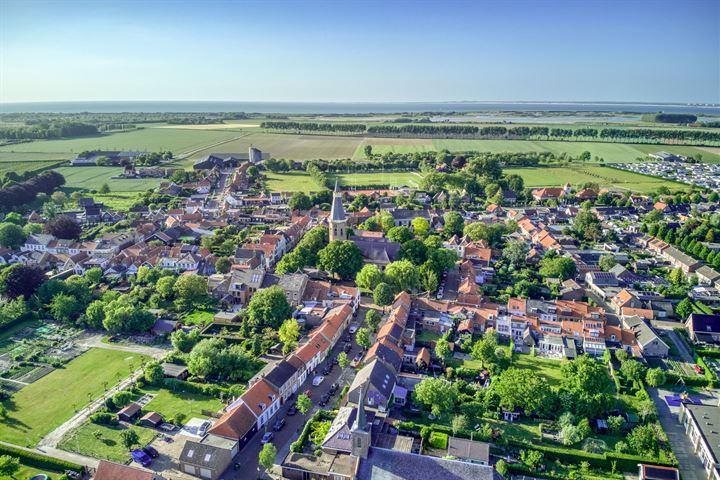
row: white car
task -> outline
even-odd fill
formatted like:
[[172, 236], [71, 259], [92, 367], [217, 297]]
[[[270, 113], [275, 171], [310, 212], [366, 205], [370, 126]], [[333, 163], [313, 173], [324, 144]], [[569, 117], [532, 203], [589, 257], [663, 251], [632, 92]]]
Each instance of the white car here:
[[320, 375], [313, 377], [312, 385], [316, 387], [318, 386], [324, 381], [325, 377], [321, 375]]
[[350, 334], [355, 334], [359, 327], [358, 326], [358, 325], [353, 324], [352, 326], [351, 324], [348, 330]]

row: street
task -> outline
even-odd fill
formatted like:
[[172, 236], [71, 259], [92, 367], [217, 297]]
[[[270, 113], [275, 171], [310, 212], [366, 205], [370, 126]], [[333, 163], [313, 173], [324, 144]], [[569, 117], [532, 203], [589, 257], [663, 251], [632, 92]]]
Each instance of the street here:
[[[319, 387], [312, 387], [312, 380], [315, 375], [311, 373], [298, 391], [298, 395], [309, 388], [312, 392], [312, 400], [315, 407], [305, 415], [297, 413], [293, 416], [287, 416], [286, 412], [294, 400], [290, 399], [281, 408], [277, 415], [270, 420], [266, 426], [267, 431], [272, 431], [272, 426], [277, 418], [285, 418], [287, 423], [280, 432], [274, 432], [275, 436], [272, 443], [276, 446], [278, 453], [276, 464], [280, 464], [289, 451], [290, 444], [297, 439], [308, 420], [318, 408], [330, 409], [338, 397], [344, 385], [351, 383], [355, 373], [349, 365], [344, 371], [336, 364]], [[240, 463], [240, 469], [236, 472], [231, 466], [221, 478], [226, 479], [238, 479], [249, 480], [258, 478], [258, 456], [262, 446], [260, 441], [265, 431], [264, 429], [255, 434], [235, 458], [234, 463]], [[317, 405], [322, 395], [327, 392], [333, 383], [338, 383], [338, 392], [332, 397], [326, 407], [321, 407]], [[326, 360], [316, 369], [319, 375], [326, 363], [336, 357], [340, 353], [344, 343], [344, 337], [338, 343]], [[352, 349], [347, 353], [350, 360], [361, 350], [352, 338]], [[358, 309], [357, 324], [364, 320], [364, 309]]]

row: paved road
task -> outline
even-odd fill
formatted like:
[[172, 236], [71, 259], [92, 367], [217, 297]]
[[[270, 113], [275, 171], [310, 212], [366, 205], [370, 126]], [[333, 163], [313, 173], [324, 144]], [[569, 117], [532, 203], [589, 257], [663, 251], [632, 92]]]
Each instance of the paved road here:
[[[354, 370], [348, 367], [344, 373], [340, 367], [336, 365], [320, 386], [314, 388], [311, 384], [314, 375], [310, 375], [298, 392], [311, 389], [314, 408], [304, 416], [299, 413], [293, 416], [286, 416], [286, 412], [292, 402], [286, 403], [275, 417], [268, 422], [267, 428], [271, 429], [275, 419], [282, 415], [286, 420], [286, 426], [279, 432], [275, 432], [273, 443], [278, 449], [276, 463], [280, 463], [289, 452], [290, 444], [297, 439], [306, 422], [318, 408], [317, 403], [322, 395], [328, 391], [333, 383], [339, 383], [338, 393], [331, 399], [331, 403], [325, 408], [329, 408], [338, 397], [339, 392], [345, 384], [349, 384], [354, 376]], [[264, 431], [259, 431], [250, 439], [248, 443], [233, 461], [242, 465], [241, 471], [233, 471], [231, 466], [222, 477], [226, 479], [233, 479], [254, 480], [259, 477], [258, 466], [258, 456], [262, 446], [260, 442]], [[331, 359], [341, 352], [344, 342], [342, 339], [327, 359]], [[353, 346], [348, 355], [351, 359], [361, 350], [353, 341]], [[323, 369], [319, 366], [318, 373]], [[359, 313], [357, 318], [361, 318]]]
[[663, 397], [674, 393], [663, 389], [648, 388], [648, 391], [657, 408], [660, 422], [667, 435], [672, 449], [678, 460], [681, 473], [684, 480], [705, 480], [707, 477], [702, 463], [697, 455], [693, 451], [688, 437], [685, 432], [678, 415], [679, 407], [669, 407]]

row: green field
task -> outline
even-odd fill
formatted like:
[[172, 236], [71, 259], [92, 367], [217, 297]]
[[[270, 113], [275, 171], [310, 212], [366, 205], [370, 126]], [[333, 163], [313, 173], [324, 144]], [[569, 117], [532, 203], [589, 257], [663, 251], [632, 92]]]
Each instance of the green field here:
[[133, 179], [111, 179], [110, 177], [121, 174], [123, 170], [122, 167], [108, 167], [89, 166], [85, 167], [59, 167], [55, 169], [65, 177], [66, 182], [64, 188], [77, 189], [97, 190], [105, 183], [107, 183], [111, 192], [138, 192], [155, 188], [164, 180], [159, 178]]
[[34, 446], [41, 438], [73, 416], [76, 410], [81, 408], [91, 400], [100, 396], [104, 392], [103, 383], [113, 385], [139, 367], [148, 357], [142, 355], [106, 349], [92, 349], [66, 364], [64, 368], [58, 369], [19, 391], [9, 399], [1, 403], [7, 410], [7, 417], [0, 425], [0, 439], [23, 446]]
[[28, 162], [33, 162], [55, 160], [57, 161], [62, 160], [68, 160], [75, 157], [75, 155], [68, 153], [48, 153], [44, 152], [38, 153], [20, 152], [4, 151], [0, 151], [0, 163], [9, 162], [23, 163]]
[[569, 183], [576, 188], [584, 183], [591, 182], [599, 183], [603, 187], [634, 191], [644, 193], [655, 191], [660, 186], [665, 185], [672, 189], [689, 189], [688, 185], [657, 178], [597, 165], [579, 165], [564, 167], [552, 167], [510, 168], [504, 169], [504, 173], [522, 175], [526, 187], [557, 187]]
[[218, 411], [223, 407], [223, 403], [219, 399], [205, 395], [178, 391], [174, 392], [164, 388], [159, 388], [147, 386], [142, 389], [142, 394], [151, 394], [155, 396], [145, 408], [146, 411], [154, 411], [161, 414], [167, 420], [171, 419], [179, 413], [185, 414], [188, 419], [195, 417], [206, 418], [202, 413], [203, 410], [214, 412]]
[[[422, 177], [420, 173], [416, 172], [375, 172], [371, 173], [363, 173], [339, 174], [341, 184], [345, 187], [355, 187], [367, 185], [380, 185], [395, 186], [404, 185], [417, 187]], [[281, 191], [285, 192], [304, 191], [304, 192], [321, 190], [306, 172], [273, 173], [267, 173], [268, 181], [268, 188], [272, 191]]]
[[235, 138], [243, 133], [235, 131], [213, 130], [199, 130], [176, 128], [149, 128], [125, 132], [121, 132], [98, 136], [58, 140], [43, 140], [0, 147], [0, 152], [26, 152], [76, 154], [86, 150], [123, 150], [146, 151], [172, 150], [176, 155], [188, 151], [219, 142]]
[[[123, 464], [131, 458], [130, 452], [124, 446], [120, 434], [127, 428], [100, 425], [87, 422], [71, 432], [63, 438], [58, 446], [61, 449], [100, 459], [115, 461]], [[139, 441], [139, 446], [145, 446], [153, 440], [157, 433], [153, 430], [136, 426], [128, 427], [138, 433]]]
[[358, 159], [364, 158], [363, 146], [371, 143], [374, 153], [385, 153], [389, 152], [408, 153], [430, 151], [437, 151], [445, 149], [452, 151], [477, 151], [498, 153], [503, 152], [519, 153], [528, 152], [551, 152], [557, 155], [564, 153], [576, 157], [584, 151], [589, 151], [593, 157], [598, 156], [603, 158], [607, 163], [628, 163], [635, 162], [638, 157], [646, 157], [648, 153], [660, 151], [688, 155], [702, 154], [705, 161], [720, 162], [720, 156], [694, 147], [640, 144], [629, 144], [593, 142], [507, 140], [440, 139], [429, 139], [425, 140], [411, 139], [393, 139], [367, 138], [363, 142], [356, 151], [353, 158]]
[[524, 354], [513, 354], [512, 367], [532, 370], [545, 380], [550, 386], [558, 386], [561, 382], [562, 377], [560, 368], [562, 361], [536, 357]]
[[14, 172], [18, 174], [22, 174], [29, 171], [43, 170], [65, 162], [64, 160], [56, 160], [52, 161], [0, 161], [0, 176], [1, 176], [9, 172]]

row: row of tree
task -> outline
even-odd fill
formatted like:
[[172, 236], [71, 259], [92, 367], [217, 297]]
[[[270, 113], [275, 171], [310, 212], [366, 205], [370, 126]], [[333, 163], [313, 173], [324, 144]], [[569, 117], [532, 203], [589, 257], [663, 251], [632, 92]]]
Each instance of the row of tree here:
[[327, 123], [305, 122], [266, 121], [261, 123], [260, 127], [263, 128], [278, 130], [289, 130], [301, 132], [303, 131], [314, 132], [334, 132], [357, 133], [362, 133], [366, 131], [366, 125], [353, 123]]
[[41, 174], [10, 186], [6, 188], [0, 189], [0, 210], [20, 206], [35, 200], [39, 193], [50, 194], [56, 189], [65, 184], [65, 178], [59, 173], [55, 171], [48, 171]]
[[0, 138], [12, 140], [39, 139], [46, 139], [65, 138], [95, 135], [99, 134], [97, 126], [84, 123], [76, 122], [54, 122], [52, 123], [41, 123], [18, 127], [8, 127], [0, 128]]

